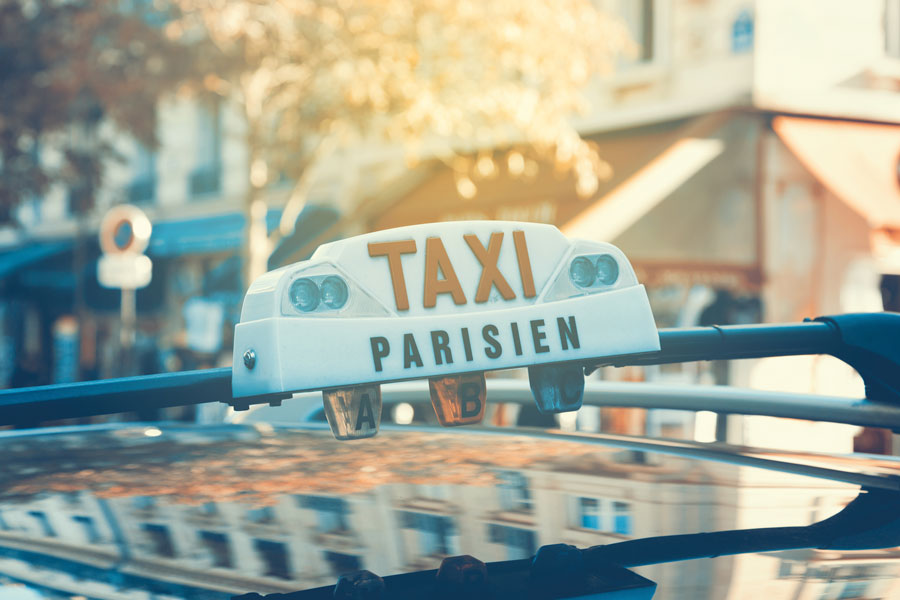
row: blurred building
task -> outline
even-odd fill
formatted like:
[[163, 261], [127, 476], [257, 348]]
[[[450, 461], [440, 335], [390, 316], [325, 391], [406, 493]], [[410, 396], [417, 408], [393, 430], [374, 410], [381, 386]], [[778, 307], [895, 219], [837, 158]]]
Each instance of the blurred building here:
[[[590, 88], [594, 111], [576, 121], [583, 136], [595, 142], [614, 172], [589, 199], [577, 196], [573, 180], [511, 148], [484, 148], [493, 166], [474, 175], [475, 196], [463, 198], [452, 170], [435, 160], [408, 169], [399, 154], [366, 147], [344, 154], [322, 170], [298, 221], [298, 236], [274, 251], [271, 267], [304, 258], [323, 231], [339, 236], [413, 223], [467, 218], [510, 219], [554, 223], [569, 235], [611, 241], [624, 250], [647, 285], [659, 326], [792, 320], [842, 311], [900, 309], [900, 182], [897, 177], [900, 140], [900, 5], [896, 0], [828, 1], [728, 0], [596, 0], [604, 8], [624, 18], [641, 51], [620, 63], [618, 73]], [[160, 149], [153, 153], [126, 139], [121, 143], [128, 165], [112, 165], [95, 213], [77, 222], [69, 209], [69, 191], [58, 190], [25, 203], [19, 214], [21, 231], [0, 234], [0, 323], [0, 385], [20, 385], [72, 378], [72, 369], [51, 366], [76, 352], [76, 378], [116, 374], [117, 293], [97, 286], [95, 230], [101, 214], [111, 203], [135, 202], [149, 213], [155, 226], [148, 253], [154, 261], [154, 283], [138, 293], [138, 370], [190, 368], [228, 360], [228, 326], [237, 318], [242, 290], [240, 249], [246, 238], [247, 153], [240, 140], [244, 124], [227, 102], [213, 108], [178, 98], [160, 106]], [[270, 187], [268, 226], [274, 228], [292, 184], [286, 180]], [[752, 374], [715, 364], [706, 377], [717, 382], [752, 380]], [[58, 319], [77, 313], [82, 317], [76, 331]], [[653, 376], [683, 378], [697, 375], [664, 370]]]
[[503, 148], [494, 154], [502, 168], [477, 182], [478, 192], [471, 201], [459, 200], [451, 169], [442, 169], [371, 222], [373, 228], [457, 218], [525, 219], [555, 223], [569, 235], [611, 241], [627, 253], [650, 291], [660, 326], [787, 320], [851, 310], [882, 310], [880, 287], [895, 288], [894, 241], [900, 195], [897, 160], [900, 155], [900, 40], [897, 2], [736, 2], [672, 1], [641, 2], [639, 11], [605, 3], [626, 17], [644, 52], [595, 90], [595, 113], [578, 122], [583, 135], [596, 142], [614, 173], [590, 200], [577, 197], [574, 182], [544, 167], [524, 176], [510, 176]]

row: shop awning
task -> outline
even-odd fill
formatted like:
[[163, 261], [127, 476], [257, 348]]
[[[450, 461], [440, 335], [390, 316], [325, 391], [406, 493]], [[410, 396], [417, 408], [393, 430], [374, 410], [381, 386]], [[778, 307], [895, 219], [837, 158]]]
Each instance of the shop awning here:
[[[558, 173], [552, 161], [539, 162], [538, 172], [529, 176], [511, 174], [507, 166], [507, 148], [495, 150], [493, 157], [498, 168], [492, 176], [480, 177], [474, 175], [477, 191], [475, 197], [469, 200], [462, 199], [456, 189], [456, 173], [448, 166], [435, 167], [425, 179], [394, 202], [372, 220], [371, 229], [376, 230], [428, 222], [495, 219], [551, 223], [563, 228], [593, 206], [597, 200], [620, 186], [645, 166], [685, 137], [701, 136], [713, 130], [728, 118], [725, 113], [708, 116], [687, 118], [594, 135], [587, 138], [597, 146], [598, 153], [612, 167], [612, 178], [602, 182], [594, 197], [586, 199], [577, 196], [573, 173]], [[703, 148], [699, 161], [708, 160], [709, 149]], [[677, 169], [683, 165], [665, 161], [668, 166]]]
[[[188, 254], [211, 253], [234, 250], [241, 247], [244, 243], [245, 215], [241, 213], [227, 213], [173, 221], [154, 222], [147, 253], [154, 257], [168, 257]], [[270, 233], [278, 224], [281, 210], [273, 209], [267, 213], [267, 225]]]
[[604, 240], [613, 240], [633, 225], [642, 217], [724, 151], [724, 144], [721, 140], [691, 137], [678, 141], [628, 179], [564, 226], [562, 231], [571, 237]]
[[72, 243], [68, 241], [56, 241], [52, 242], [36, 242], [4, 250], [0, 254], [0, 279], [13, 274], [20, 269], [37, 262], [64, 252], [72, 247]]
[[877, 229], [900, 229], [900, 149], [900, 125], [877, 124], [792, 117], [776, 117], [773, 122], [775, 132], [808, 170], [827, 188]]
[[678, 137], [560, 227], [570, 237], [612, 242], [628, 256], [642, 282], [652, 287], [705, 285], [742, 294], [757, 290], [760, 284], [758, 215], [754, 195], [759, 118], [743, 113], [715, 113], [698, 118], [679, 130]]
[[726, 111], [591, 136], [601, 156], [612, 166], [613, 178], [602, 183], [593, 199], [578, 198], [571, 174], [560, 176], [551, 165], [543, 165], [533, 178], [511, 177], [504, 166], [505, 152], [499, 151], [493, 156], [500, 166], [498, 174], [476, 180], [477, 195], [469, 201], [459, 198], [452, 169], [444, 166], [373, 220], [371, 230], [428, 222], [473, 219], [517, 220], [553, 223], [569, 236], [611, 242], [623, 250], [644, 279], [653, 285], [700, 283], [742, 292], [758, 289], [761, 279], [759, 263], [757, 220], [754, 190], [759, 117], [740, 112]]

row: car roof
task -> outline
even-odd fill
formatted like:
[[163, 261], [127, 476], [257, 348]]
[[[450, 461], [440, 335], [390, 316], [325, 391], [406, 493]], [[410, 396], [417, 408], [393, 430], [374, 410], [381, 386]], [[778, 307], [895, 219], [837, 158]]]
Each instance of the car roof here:
[[[502, 560], [518, 547], [529, 557], [540, 544], [563, 542], [583, 547], [650, 535], [688, 533], [739, 526], [807, 524], [840, 509], [865, 485], [897, 490], [900, 464], [890, 457], [764, 452], [724, 445], [599, 434], [576, 435], [544, 430], [504, 429], [442, 429], [423, 426], [385, 426], [379, 436], [360, 443], [336, 442], [326, 424], [271, 425], [266, 423], [197, 426], [169, 423], [125, 423], [0, 432], [5, 464], [0, 477], [0, 562], [11, 556], [46, 569], [78, 570], [85, 563], [149, 577], [151, 582], [128, 579], [130, 585], [191, 597], [222, 593], [290, 591], [334, 583], [339, 568], [351, 565], [387, 574], [436, 567], [441, 553], [470, 553], [484, 560]], [[784, 559], [801, 563], [854, 560], [859, 556], [810, 550]], [[673, 590], [684, 584], [675, 565], [644, 572]], [[715, 585], [710, 573], [728, 573], [734, 566], [725, 558], [713, 560], [694, 585]], [[237, 556], [228, 569], [210, 563], [223, 543]], [[71, 525], [91, 521], [99, 541], [91, 542]], [[872, 551], [866, 560], [891, 560], [892, 551]], [[265, 563], [283, 554], [285, 573]], [[422, 549], [437, 539], [447, 547]], [[106, 533], [106, 522], [115, 523], [118, 533]], [[166, 587], [180, 581], [180, 592]]]

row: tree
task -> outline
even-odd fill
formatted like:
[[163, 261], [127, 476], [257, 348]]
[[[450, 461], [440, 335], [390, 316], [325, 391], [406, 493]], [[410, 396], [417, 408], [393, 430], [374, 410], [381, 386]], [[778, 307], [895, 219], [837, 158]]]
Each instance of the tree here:
[[[101, 123], [112, 122], [118, 132], [127, 132], [151, 148], [156, 142], [156, 104], [161, 95], [187, 77], [191, 63], [184, 60], [184, 42], [174, 43], [161, 29], [168, 15], [140, 10], [142, 3], [136, 2], [128, 11], [116, 0], [0, 0], [0, 181], [0, 223], [11, 221], [13, 209], [26, 198], [43, 194], [52, 183], [68, 186], [74, 213], [83, 214], [91, 208], [95, 192], [101, 183], [103, 161], [115, 156], [110, 140], [102, 133]], [[51, 146], [61, 158], [51, 164], [40, 161], [40, 150]]]
[[595, 77], [612, 71], [617, 55], [633, 51], [624, 24], [597, 10], [588, 0], [222, 0], [175, 0], [184, 17], [166, 28], [173, 39], [208, 38], [214, 51], [205, 64], [212, 67], [203, 79], [206, 88], [236, 101], [242, 107], [247, 126], [250, 232], [250, 278], [263, 273], [270, 245], [266, 243], [261, 193], [274, 174], [293, 170], [298, 182], [284, 212], [279, 234], [289, 234], [320, 163], [335, 150], [368, 141], [400, 146], [410, 162], [437, 157], [455, 168], [460, 195], [471, 197], [477, 190], [469, 172], [491, 168], [489, 155], [468, 159], [474, 152], [499, 146], [523, 146], [553, 161], [559, 169], [575, 171], [579, 195], [591, 195], [609, 169], [592, 145], [581, 138], [568, 119], [589, 107], [583, 90]]

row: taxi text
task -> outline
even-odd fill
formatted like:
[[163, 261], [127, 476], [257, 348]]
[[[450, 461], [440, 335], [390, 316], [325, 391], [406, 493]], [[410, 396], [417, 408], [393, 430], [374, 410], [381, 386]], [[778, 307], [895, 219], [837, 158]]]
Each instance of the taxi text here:
[[[456, 305], [467, 304], [467, 299], [459, 279], [441, 238], [428, 237], [425, 244], [425, 271], [423, 295], [423, 307], [434, 308], [439, 294], [449, 294]], [[495, 232], [490, 235], [486, 248], [475, 235], [467, 234], [462, 237], [482, 267], [474, 299], [475, 303], [484, 303], [488, 301], [492, 289], [496, 288], [504, 300], [513, 300], [516, 294], [498, 267], [498, 260], [504, 236], [504, 232]], [[417, 253], [417, 245], [414, 239], [368, 243], [369, 257], [386, 257], [392, 283], [396, 307], [401, 311], [409, 310], [409, 298], [401, 259], [402, 255]], [[533, 299], [536, 295], [533, 273], [523, 230], [515, 230], [512, 234], [518, 269], [524, 297]]]

